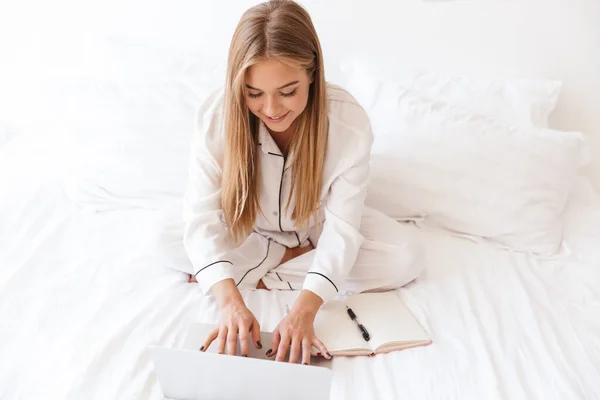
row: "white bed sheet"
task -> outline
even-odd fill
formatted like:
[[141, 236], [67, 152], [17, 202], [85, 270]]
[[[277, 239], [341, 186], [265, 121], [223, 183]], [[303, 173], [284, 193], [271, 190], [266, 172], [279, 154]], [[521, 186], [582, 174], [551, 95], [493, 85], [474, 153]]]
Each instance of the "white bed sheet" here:
[[[211, 298], [205, 296], [179, 272], [161, 268], [153, 255], [152, 228], [157, 211], [125, 210], [94, 214], [78, 210], [68, 201], [50, 168], [39, 179], [7, 178], [0, 179], [0, 359], [0, 399], [162, 399], [147, 350], [148, 345], [181, 346], [189, 322], [217, 322], [217, 310]], [[600, 241], [600, 208], [595, 197], [586, 191], [589, 197], [573, 202], [567, 232], [568, 253], [558, 259], [541, 261], [523, 254], [515, 254], [439, 232], [415, 229], [428, 251], [428, 272], [398, 293], [434, 340], [434, 345], [370, 358], [335, 358], [331, 399], [600, 399], [600, 253], [595, 248]], [[247, 291], [243, 295], [264, 329], [272, 329], [283, 315], [284, 305], [292, 302], [297, 293], [270, 291]], [[12, 164], [25, 161], [13, 154]], [[0, 168], [7, 166], [7, 157], [0, 159]]]

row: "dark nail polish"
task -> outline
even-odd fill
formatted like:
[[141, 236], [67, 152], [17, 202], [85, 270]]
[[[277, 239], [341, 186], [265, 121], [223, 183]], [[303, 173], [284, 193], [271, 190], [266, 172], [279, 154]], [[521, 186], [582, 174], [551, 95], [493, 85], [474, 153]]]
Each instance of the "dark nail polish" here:
[[263, 349], [261, 348], [263, 347], [261, 341], [258, 341], [257, 343], [259, 347], [259, 349]]
[[303, 363], [303, 365], [308, 365], [308, 363]]
[[330, 353], [329, 352], [325, 353], [327, 354], [327, 356], [331, 358], [332, 357]]
[[200, 349], [200, 351], [203, 351], [204, 350], [204, 346], [203, 345]]
[[248, 357], [248, 356], [244, 354], [243, 357]]
[[270, 349], [266, 352], [266, 356], [270, 356], [272, 352], [272, 349]]

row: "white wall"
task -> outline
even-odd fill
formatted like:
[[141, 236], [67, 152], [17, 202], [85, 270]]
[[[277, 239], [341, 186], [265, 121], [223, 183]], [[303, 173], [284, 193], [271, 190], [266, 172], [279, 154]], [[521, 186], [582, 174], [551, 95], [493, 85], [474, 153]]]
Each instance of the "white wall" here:
[[[476, 0], [444, 3], [413, 0], [395, 1], [337, 1], [314, 1], [309, 4], [328, 54], [341, 54], [359, 53], [365, 58], [402, 67], [425, 67], [434, 70], [455, 72], [461, 74], [494, 74], [499, 76], [556, 79], [564, 82], [563, 92], [551, 121], [552, 127], [567, 130], [579, 130], [589, 135], [594, 153], [593, 166], [587, 170], [593, 177], [596, 188], [600, 189], [600, 0], [557, 0], [543, 1], [531, 0], [509, 1]], [[334, 29], [328, 29], [331, 20], [335, 21]], [[347, 40], [347, 32], [352, 32], [352, 40]]]
[[[449, 2], [428, 2], [417, 0], [368, 0], [305, 0], [322, 40], [330, 70], [336, 69], [332, 61], [345, 56], [357, 56], [407, 69], [418, 67], [460, 74], [491, 74], [508, 77], [545, 78], [561, 80], [565, 83], [559, 106], [552, 119], [552, 127], [568, 130], [579, 130], [589, 135], [596, 155], [589, 173], [593, 173], [596, 187], [600, 189], [600, 108], [600, 2], [596, 0], [468, 0]], [[231, 33], [242, 11], [258, 1], [244, 0], [154, 0], [92, 1], [58, 0], [51, 2], [40, 0], [0, 1], [0, 84], [14, 88], [17, 76], [27, 76], [27, 81], [32, 82], [45, 74], [76, 74], [81, 67], [91, 67], [99, 62], [93, 48], [97, 38], [116, 36], [205, 55], [207, 65], [220, 65], [224, 62]]]

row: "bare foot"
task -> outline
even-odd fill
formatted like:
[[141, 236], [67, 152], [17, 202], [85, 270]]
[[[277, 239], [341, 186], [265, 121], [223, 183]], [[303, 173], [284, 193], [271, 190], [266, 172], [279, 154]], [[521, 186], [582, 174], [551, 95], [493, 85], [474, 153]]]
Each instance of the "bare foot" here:
[[196, 277], [192, 275], [191, 274], [188, 280], [188, 283], [197, 283]]
[[256, 287], [258, 289], [270, 290], [266, 287], [266, 286], [262, 280], [263, 279], [260, 279]]

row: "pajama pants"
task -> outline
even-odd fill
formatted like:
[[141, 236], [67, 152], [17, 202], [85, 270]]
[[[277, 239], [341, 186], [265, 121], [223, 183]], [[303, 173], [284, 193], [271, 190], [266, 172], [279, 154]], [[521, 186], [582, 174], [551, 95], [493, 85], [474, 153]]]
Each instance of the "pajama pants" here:
[[[356, 260], [346, 280], [339, 288], [339, 294], [354, 294], [363, 292], [392, 290], [403, 286], [417, 278], [425, 268], [425, 259], [422, 248], [418, 240], [418, 228], [411, 224], [400, 223], [375, 210], [365, 207], [362, 217], [360, 231], [364, 238]], [[273, 239], [254, 232], [235, 250], [229, 259], [233, 264], [234, 281], [240, 289], [255, 289], [261, 278], [268, 289], [301, 290], [305, 278], [314, 258], [315, 250], [310, 251], [283, 264], [279, 264], [285, 252], [285, 247], [275, 243]], [[176, 207], [162, 215], [157, 228], [157, 248], [163, 263], [168, 267], [193, 275], [195, 271], [186, 253], [183, 243], [183, 234], [184, 224], [181, 214], [181, 208]]]

